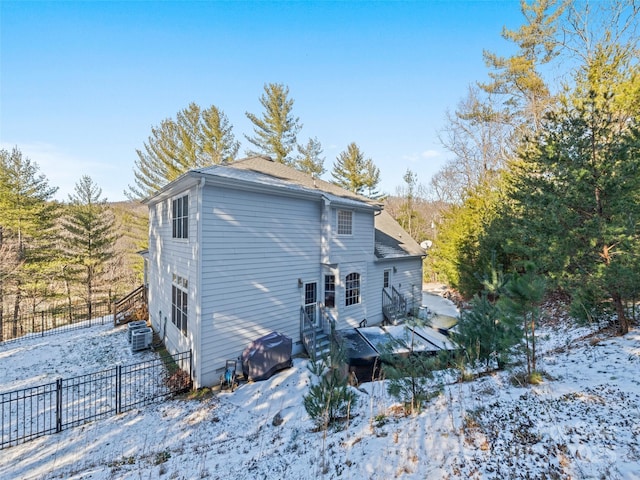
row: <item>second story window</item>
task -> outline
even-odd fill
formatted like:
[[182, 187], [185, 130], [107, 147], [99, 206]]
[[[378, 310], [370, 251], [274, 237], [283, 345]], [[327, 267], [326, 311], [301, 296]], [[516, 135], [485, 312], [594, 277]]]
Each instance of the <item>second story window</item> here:
[[189, 209], [188, 200], [188, 195], [172, 200], [172, 238], [181, 238], [185, 239], [188, 238], [188, 213]]
[[337, 235], [352, 235], [353, 212], [348, 210], [337, 210]]

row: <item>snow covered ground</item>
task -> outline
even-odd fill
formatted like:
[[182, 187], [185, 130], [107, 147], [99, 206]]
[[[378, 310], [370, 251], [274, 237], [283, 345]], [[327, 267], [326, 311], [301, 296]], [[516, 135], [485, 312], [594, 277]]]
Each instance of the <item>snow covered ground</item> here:
[[[623, 338], [589, 336], [587, 328], [567, 328], [563, 322], [551, 322], [541, 330], [539, 366], [546, 373], [544, 383], [531, 387], [514, 386], [508, 372], [486, 376], [471, 382], [447, 384], [421, 415], [404, 417], [387, 393], [384, 382], [362, 384], [348, 423], [327, 432], [315, 432], [301, 402], [311, 380], [305, 359], [294, 359], [294, 366], [265, 381], [241, 385], [235, 392], [216, 393], [193, 400], [176, 399], [68, 430], [0, 451], [0, 479], [328, 479], [512, 479], [640, 479], [640, 331], [636, 329]], [[74, 375], [99, 370], [118, 363], [132, 363], [153, 357], [153, 352], [131, 354], [123, 327], [98, 326], [62, 334], [0, 345], [0, 391], [4, 392]]]

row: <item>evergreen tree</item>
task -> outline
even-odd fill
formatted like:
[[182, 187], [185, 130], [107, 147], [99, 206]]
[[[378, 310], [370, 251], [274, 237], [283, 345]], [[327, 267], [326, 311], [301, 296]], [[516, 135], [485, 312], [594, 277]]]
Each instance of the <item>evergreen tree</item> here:
[[[387, 389], [390, 395], [402, 403], [406, 411], [412, 414], [421, 412], [426, 402], [440, 391], [433, 385], [434, 371], [441, 369], [444, 362], [437, 356], [430, 355], [424, 352], [416, 351], [416, 335], [411, 328], [406, 328], [404, 338], [394, 338], [386, 345], [381, 357], [384, 375], [388, 382]], [[393, 353], [395, 351], [406, 351], [408, 355], [400, 355]], [[415, 324], [407, 324], [412, 327]]]
[[289, 98], [289, 88], [282, 84], [276, 83], [264, 84], [264, 92], [260, 98], [260, 103], [265, 108], [261, 118], [246, 111], [246, 115], [254, 126], [254, 136], [244, 136], [248, 141], [258, 149], [257, 151], [248, 151], [247, 154], [252, 155], [260, 154], [272, 157], [277, 163], [292, 164], [296, 161], [290, 156], [297, 145], [297, 135], [302, 127], [298, 118], [292, 115], [294, 100]]
[[116, 240], [115, 222], [112, 214], [108, 207], [105, 199], [101, 197], [102, 191], [89, 176], [84, 175], [75, 185], [74, 194], [69, 196], [69, 203], [66, 214], [63, 220], [63, 235], [62, 240], [63, 248], [68, 264], [68, 273], [72, 279], [84, 286], [85, 290], [85, 299], [89, 309], [89, 318], [91, 318], [92, 308], [96, 291], [106, 264], [114, 255], [113, 247]]
[[555, 37], [559, 26], [559, 21], [565, 9], [565, 3], [560, 0], [535, 0], [530, 3], [523, 0], [521, 4], [521, 10], [526, 22], [517, 30], [503, 28], [502, 37], [516, 44], [519, 50], [512, 57], [501, 57], [484, 50], [485, 63], [491, 69], [489, 73], [491, 81], [480, 85], [486, 92], [505, 96], [505, 118], [510, 118], [519, 139], [529, 131], [535, 131], [539, 128], [545, 112], [553, 100], [549, 89], [540, 71], [541, 67], [549, 63], [557, 57], [559, 45]]
[[310, 138], [305, 146], [298, 145], [297, 148], [299, 156], [296, 160], [295, 167], [299, 170], [307, 174], [317, 178], [325, 173], [324, 162], [325, 158], [321, 156], [323, 152], [322, 147], [317, 138]]
[[464, 295], [470, 297], [482, 290], [482, 285], [476, 275], [477, 272], [490, 271], [497, 261], [504, 266], [502, 244], [504, 240], [499, 233], [491, 229], [500, 213], [504, 195], [503, 179], [501, 175], [495, 180], [486, 180], [467, 193], [462, 204], [452, 206], [442, 214], [437, 238], [429, 252], [432, 267], [437, 274]]
[[369, 194], [370, 198], [376, 198], [372, 194], [377, 195], [375, 189], [379, 181], [379, 170], [375, 165], [371, 159], [366, 159], [354, 141], [348, 146], [346, 151], [342, 152], [337, 158], [332, 171], [333, 182], [338, 185], [356, 194], [365, 195]]
[[[13, 302], [13, 337], [18, 336], [18, 319], [26, 290], [38, 288], [44, 283], [48, 284], [55, 259], [54, 223], [58, 206], [52, 199], [58, 187], [50, 187], [45, 176], [39, 173], [39, 166], [23, 155], [17, 147], [10, 152], [4, 149], [0, 150], [0, 222], [3, 255], [6, 261], [4, 274], [0, 277], [0, 337], [5, 320], [4, 309], [5, 301], [11, 298]], [[6, 265], [10, 265], [10, 277], [7, 273]], [[7, 245], [11, 246], [11, 250], [4, 249]]]
[[606, 305], [610, 301], [617, 316], [620, 333], [625, 333], [630, 329], [624, 306], [631, 292], [640, 288], [636, 272], [640, 264], [636, 256], [639, 234], [640, 205], [639, 201], [640, 179], [638, 168], [640, 156], [640, 133], [637, 121], [618, 122], [612, 95], [600, 95], [592, 90], [587, 100], [579, 99], [573, 104], [566, 104], [559, 113], [552, 115], [539, 136], [528, 143], [519, 160], [513, 164], [511, 197], [513, 202], [510, 221], [515, 227], [509, 245], [526, 245], [520, 251], [522, 257], [543, 259], [550, 275], [575, 294], [574, 300], [591, 298], [590, 304], [582, 304], [578, 310], [592, 315], [594, 307]]
[[236, 159], [240, 146], [240, 142], [236, 141], [232, 132], [232, 128], [226, 115], [220, 110], [216, 106], [212, 105], [207, 109], [203, 110], [201, 116], [201, 133], [202, 153], [204, 157], [209, 159], [210, 164], [232, 163]]
[[367, 197], [374, 199], [381, 199], [382, 195], [380, 193], [377, 189], [377, 185], [379, 184], [380, 180], [380, 172], [379, 168], [375, 165], [371, 159], [367, 159], [365, 163], [364, 178], [364, 185]]
[[520, 275], [513, 276], [505, 285], [505, 295], [500, 298], [500, 307], [507, 317], [513, 319], [521, 324], [525, 345], [525, 354], [527, 362], [527, 373], [529, 380], [536, 371], [536, 328], [540, 315], [539, 307], [544, 297], [546, 286], [546, 280], [535, 272], [533, 264], [529, 262], [526, 267], [526, 272]]
[[126, 195], [132, 199], [139, 199], [149, 196], [190, 169], [208, 166], [218, 163], [234, 161], [240, 145], [235, 139], [226, 116], [215, 105], [203, 110], [196, 103], [191, 103], [188, 107], [178, 112], [175, 119], [164, 119], [158, 127], [152, 127], [152, 132], [142, 150], [136, 151], [138, 157], [134, 166], [134, 186], [130, 185]]
[[318, 429], [326, 429], [333, 423], [346, 417], [351, 405], [357, 396], [349, 386], [344, 355], [344, 350], [340, 344], [332, 342], [329, 354], [321, 359], [310, 361], [308, 368], [315, 378], [309, 388], [309, 393], [303, 397], [303, 404], [307, 412], [314, 421]]
[[496, 265], [494, 256], [491, 267], [479, 280], [483, 289], [471, 299], [471, 308], [462, 311], [454, 336], [455, 341], [464, 348], [469, 362], [475, 367], [477, 363], [484, 364], [485, 370], [489, 371], [494, 364], [501, 370], [508, 363], [511, 350], [520, 343], [523, 335], [521, 323], [514, 316], [505, 314], [501, 309], [500, 300], [505, 293], [509, 278]]

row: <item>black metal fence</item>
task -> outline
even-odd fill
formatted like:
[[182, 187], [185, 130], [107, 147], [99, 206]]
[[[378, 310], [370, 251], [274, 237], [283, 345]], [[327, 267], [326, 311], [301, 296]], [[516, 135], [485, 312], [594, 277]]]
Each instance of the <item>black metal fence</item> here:
[[66, 379], [59, 379], [54, 382], [38, 386], [0, 394], [0, 450], [49, 434], [58, 433], [65, 429], [124, 412], [158, 401], [190, 389], [192, 385], [191, 374], [191, 351], [130, 365], [119, 366], [106, 370]]
[[29, 313], [23, 314], [16, 317], [7, 315], [6, 310], [0, 324], [0, 342], [8, 342], [18, 340], [28, 335], [34, 335], [43, 336], [86, 327], [98, 324], [112, 323], [112, 303], [108, 301], [93, 303], [90, 310], [87, 303], [69, 305], [64, 303]]

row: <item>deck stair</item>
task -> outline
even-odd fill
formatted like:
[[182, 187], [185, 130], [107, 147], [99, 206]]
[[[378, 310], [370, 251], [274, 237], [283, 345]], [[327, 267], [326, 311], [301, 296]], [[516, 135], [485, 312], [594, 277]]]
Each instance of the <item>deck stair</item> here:
[[147, 285], [141, 285], [121, 299], [113, 303], [113, 316], [114, 326], [125, 324], [134, 321], [148, 321], [148, 308]]
[[404, 296], [393, 287], [389, 288], [383, 288], [382, 293], [383, 317], [385, 324], [397, 325], [398, 324], [404, 323], [408, 315], [407, 312], [407, 301]]
[[320, 359], [330, 354], [332, 341], [335, 330], [335, 321], [321, 305], [319, 307], [319, 316], [320, 320], [317, 324], [311, 320], [303, 307], [300, 311], [300, 322], [301, 336], [305, 349], [312, 360]]

